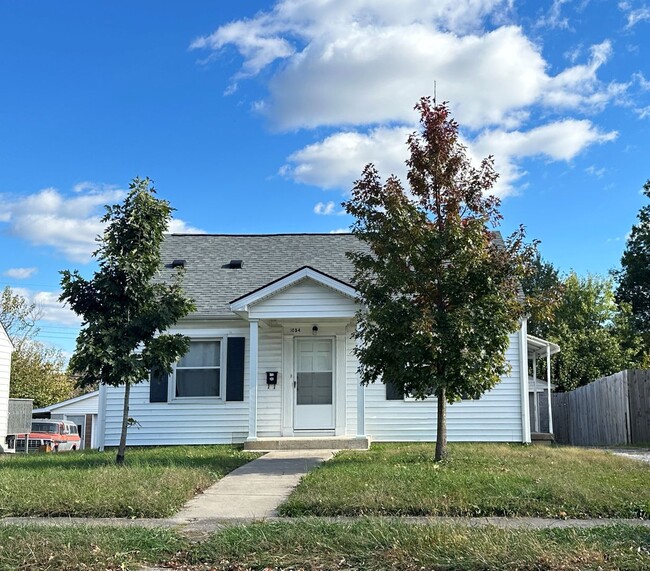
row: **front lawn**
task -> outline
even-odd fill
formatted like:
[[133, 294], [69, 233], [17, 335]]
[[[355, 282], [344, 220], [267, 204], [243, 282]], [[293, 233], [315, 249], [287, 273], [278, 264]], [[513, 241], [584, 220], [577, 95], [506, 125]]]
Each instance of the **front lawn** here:
[[375, 444], [368, 453], [343, 452], [306, 476], [279, 511], [284, 516], [316, 515], [320, 516], [383, 515], [513, 516], [535, 516], [559, 518], [595, 518], [599, 517], [650, 518], [650, 465], [600, 451], [565, 447], [526, 447], [519, 445], [481, 444], [450, 444], [450, 459], [440, 464], [433, 463], [434, 444]]
[[179, 446], [127, 449], [125, 466], [115, 466], [115, 452], [84, 451], [55, 454], [8, 455], [0, 458], [0, 517], [13, 516], [148, 517], [164, 517], [173, 515], [186, 501], [234, 469], [258, 456], [231, 446]]
[[435, 525], [430, 526], [371, 520], [342, 523], [330, 523], [314, 520], [296, 520], [295, 523], [277, 522], [227, 528], [199, 543], [191, 542], [170, 530], [127, 528], [96, 528], [81, 526], [60, 528], [29, 526], [0, 526], [0, 569], [20, 569], [24, 571], [51, 571], [75, 569], [95, 570], [140, 569], [139, 564], [164, 565], [174, 569], [241, 571], [248, 569], [303, 570], [344, 570], [384, 571], [433, 569], [463, 571], [483, 571], [490, 569], [525, 571], [565, 571], [570, 569], [612, 571], [618, 570], [639, 571], [650, 568], [650, 530], [641, 527], [617, 526], [588, 529], [524, 530]]

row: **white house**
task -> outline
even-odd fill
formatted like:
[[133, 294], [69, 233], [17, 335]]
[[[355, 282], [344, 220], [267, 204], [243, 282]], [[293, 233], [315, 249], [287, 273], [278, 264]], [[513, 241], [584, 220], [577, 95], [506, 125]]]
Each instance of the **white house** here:
[[60, 420], [67, 420], [73, 422], [77, 425], [79, 434], [81, 438], [81, 448], [96, 448], [96, 430], [98, 413], [99, 391], [95, 391], [48, 406], [38, 409], [34, 409], [32, 414], [36, 418], [48, 418]]
[[[174, 366], [173, 374], [154, 378], [132, 387], [129, 416], [137, 421], [128, 430], [129, 445], [244, 443], [251, 448], [280, 447], [305, 436], [337, 438], [339, 447], [363, 445], [368, 441], [430, 441], [435, 439], [436, 399], [417, 401], [394, 394], [390, 387], [379, 383], [364, 388], [359, 384], [354, 347], [355, 313], [360, 308], [351, 282], [353, 268], [345, 253], [362, 246], [351, 234], [287, 234], [283, 235], [170, 235], [164, 243], [162, 279], [169, 279], [177, 266], [185, 266], [184, 286], [188, 295], [196, 301], [197, 310], [173, 329], [192, 338], [191, 351]], [[448, 406], [448, 438], [452, 441], [531, 442], [527, 366], [530, 343], [523, 318], [517, 331], [512, 332], [506, 357], [512, 368], [499, 384], [479, 400], [467, 400]], [[101, 387], [99, 393], [98, 446], [116, 446], [119, 440], [124, 389]]]
[[10, 380], [11, 362], [11, 358], [13, 350], [13, 346], [9, 337], [2, 324], [0, 324], [0, 453], [4, 452], [7, 446], [6, 442], [8, 421], [8, 411]]

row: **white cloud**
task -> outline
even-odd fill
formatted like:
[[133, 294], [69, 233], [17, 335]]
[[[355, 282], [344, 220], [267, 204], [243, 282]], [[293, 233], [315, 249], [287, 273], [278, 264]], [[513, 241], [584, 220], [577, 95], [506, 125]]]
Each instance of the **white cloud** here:
[[319, 202], [315, 205], [313, 210], [315, 214], [322, 215], [329, 215], [334, 214], [336, 206], [333, 201], [326, 202], [328, 203]]
[[[375, 129], [367, 133], [349, 132], [337, 133], [327, 138], [322, 142], [308, 146], [290, 156], [291, 164], [283, 166], [282, 173], [296, 181], [326, 188], [334, 188], [349, 191], [367, 163], [373, 162], [383, 177], [393, 174], [405, 181], [407, 169], [405, 163], [408, 153], [406, 138], [412, 130], [400, 127]], [[617, 132], [602, 132], [589, 121], [568, 119], [525, 131], [487, 130], [474, 139], [464, 140], [470, 156], [476, 166], [484, 156], [494, 155], [496, 168], [500, 176], [492, 192], [502, 196], [513, 193], [517, 180], [525, 174], [518, 166], [518, 160], [529, 157], [541, 157], [548, 160], [569, 161], [590, 146], [615, 140]]]
[[646, 106], [644, 107], [635, 109], [635, 111], [640, 119], [650, 118], [650, 106]]
[[172, 218], [169, 225], [168, 229], [168, 233], [173, 234], [202, 234], [206, 231], [188, 224], [184, 221], [180, 219]]
[[[104, 205], [117, 202], [125, 196], [125, 191], [112, 186], [84, 182], [74, 187], [72, 195], [66, 195], [54, 188], [47, 188], [32, 194], [21, 196], [3, 196], [0, 202], [0, 222], [7, 223], [7, 230], [12, 234], [28, 241], [34, 245], [50, 247], [68, 259], [76, 262], [85, 263], [90, 261], [92, 252], [97, 249], [96, 237], [102, 234], [104, 226], [100, 220], [104, 213]], [[182, 220], [172, 220], [172, 231], [193, 233], [199, 230], [186, 225]]]
[[638, 72], [634, 74], [633, 75], [634, 80], [635, 79], [639, 86], [643, 91], [650, 91], [650, 80], [647, 80], [642, 72]]
[[548, 80], [545, 91], [542, 95], [542, 100], [546, 106], [558, 109], [566, 108], [586, 111], [603, 109], [609, 102], [623, 97], [631, 83], [611, 82], [605, 85], [597, 79], [598, 69], [609, 60], [613, 52], [611, 41], [607, 40], [601, 43], [591, 46], [589, 62], [568, 68], [552, 78]]
[[24, 268], [11, 268], [5, 271], [4, 274], [6, 276], [15, 279], [26, 279], [32, 276], [37, 273], [37, 268], [33, 267]]
[[350, 233], [350, 228], [339, 228], [337, 229], [332, 230], [328, 233], [333, 234], [341, 234]]
[[544, 27], [565, 29], [569, 29], [569, 23], [568, 18], [562, 15], [562, 5], [567, 3], [569, 0], [554, 0], [551, 7], [546, 15], [538, 20], [537, 27]]
[[[519, 165], [526, 156], [553, 161], [568, 161], [593, 144], [611, 141], [617, 133], [600, 131], [591, 121], [566, 115], [599, 112], [612, 103], [631, 105], [625, 100], [631, 83], [603, 82], [598, 75], [613, 57], [613, 43], [607, 39], [591, 46], [581, 44], [567, 54], [568, 66], [552, 69], [542, 53], [541, 45], [527, 36], [523, 28], [512, 23], [512, 0], [349, 0], [336, 2], [319, 0], [280, 0], [251, 18], [234, 21], [193, 42], [191, 48], [206, 50], [213, 58], [229, 47], [238, 51], [244, 62], [232, 81], [259, 74], [267, 84], [269, 94], [252, 105], [254, 112], [269, 119], [274, 127], [281, 130], [332, 128], [328, 136], [289, 155], [279, 173], [295, 182], [349, 191], [367, 163], [373, 162], [381, 174], [405, 178], [406, 138], [418, 126], [413, 104], [424, 94], [432, 94], [434, 79], [438, 88], [438, 99], [450, 101], [452, 114], [462, 127], [471, 156], [477, 159], [493, 153], [501, 176], [494, 191], [503, 196], [523, 186], [517, 182], [526, 174]], [[571, 27], [563, 11], [569, 0], [555, 0], [539, 23], [552, 28]], [[323, 213], [327, 206], [316, 205], [315, 213]], [[582, 11], [589, 0], [585, 0], [574, 9]]]
[[41, 320], [69, 326], [79, 326], [82, 319], [78, 316], [67, 306], [58, 301], [59, 293], [49, 292], [38, 292], [33, 295], [31, 299], [42, 311]]
[[13, 288], [13, 291], [36, 305], [39, 311], [39, 321], [43, 321], [59, 325], [73, 327], [78, 327], [81, 323], [81, 318], [74, 313], [67, 305], [58, 301], [60, 294], [59, 292], [46, 292], [44, 291], [36, 292], [23, 288]]
[[606, 173], [606, 169], [604, 167], [598, 168], [595, 165], [591, 165], [584, 170], [589, 174], [598, 178], [602, 178], [602, 176]]
[[[243, 57], [242, 74], [256, 74], [280, 58], [283, 63], [269, 68], [269, 98], [254, 105], [280, 129], [313, 128], [324, 125], [343, 126], [375, 125], [390, 122], [412, 123], [415, 117], [411, 107], [421, 95], [431, 93], [433, 80], [438, 82], [440, 99], [452, 101], [454, 115], [462, 125], [479, 129], [488, 126], [516, 127], [527, 117], [530, 106], [541, 103], [550, 107], [583, 109], [606, 104], [625, 88], [624, 84], [605, 85], [597, 79], [597, 71], [609, 58], [612, 44], [605, 42], [593, 47], [588, 63], [570, 67], [551, 77], [538, 46], [528, 38], [519, 26], [506, 25], [485, 32], [484, 23], [510, 7], [510, 1], [409, 0], [397, 3], [391, 0], [349, 0], [345, 2], [323, 2], [319, 0], [280, 0], [274, 8], [251, 19], [239, 20], [218, 28], [213, 34], [194, 41], [193, 47], [220, 51], [227, 45], [234, 46]], [[559, 10], [563, 2], [556, 1], [554, 10]]]
[[591, 145], [605, 143], [615, 140], [618, 134], [616, 131], [602, 132], [588, 120], [567, 119], [535, 128], [528, 131], [507, 131], [499, 130], [485, 131], [470, 144], [470, 152], [475, 160], [490, 154], [494, 156], [496, 168], [500, 175], [494, 190], [495, 194], [503, 196], [515, 191], [517, 181], [525, 174], [518, 165], [518, 160], [531, 157], [539, 157], [556, 161], [570, 161]]
[[5, 198], [0, 205], [0, 215], [6, 218], [9, 232], [26, 240], [35, 245], [51, 247], [72, 261], [87, 262], [97, 246], [95, 239], [104, 229], [100, 220], [103, 206], [121, 199], [124, 195], [123, 190], [115, 189], [85, 192], [81, 190], [70, 196], [65, 196], [56, 189], [48, 188], [32, 194], [13, 198], [9, 197]]
[[365, 133], [351, 131], [336, 133], [320, 142], [308, 146], [292, 154], [288, 159], [288, 163], [281, 168], [281, 174], [290, 178], [297, 182], [319, 186], [328, 189], [336, 188], [350, 190], [354, 181], [360, 177], [363, 167], [368, 163], [373, 162], [381, 174], [394, 174], [401, 177], [406, 173], [404, 162], [406, 158], [406, 138], [413, 129], [403, 128], [382, 128]]
[[638, 8], [634, 8], [631, 2], [625, 1], [619, 3], [619, 8], [625, 13], [627, 20], [626, 28], [630, 29], [640, 22], [646, 21], [650, 21], [650, 7], [644, 5]]

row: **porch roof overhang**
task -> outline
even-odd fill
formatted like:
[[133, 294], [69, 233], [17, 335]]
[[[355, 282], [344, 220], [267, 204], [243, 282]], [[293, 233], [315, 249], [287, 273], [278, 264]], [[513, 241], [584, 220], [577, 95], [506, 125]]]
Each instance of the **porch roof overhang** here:
[[527, 344], [528, 354], [530, 358], [545, 357], [549, 354], [552, 355], [559, 353], [560, 349], [559, 345], [535, 336], [528, 334], [527, 337]]
[[353, 300], [357, 300], [357, 292], [352, 286], [325, 273], [308, 266], [304, 266], [284, 276], [250, 292], [230, 302], [230, 310], [243, 318], [247, 318], [250, 308], [256, 304], [281, 292], [305, 280], [310, 280], [320, 285], [330, 289], [344, 296]]

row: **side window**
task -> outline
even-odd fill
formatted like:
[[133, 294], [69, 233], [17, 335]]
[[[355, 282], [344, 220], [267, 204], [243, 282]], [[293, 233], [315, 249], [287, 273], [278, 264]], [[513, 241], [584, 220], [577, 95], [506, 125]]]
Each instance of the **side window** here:
[[221, 340], [201, 340], [191, 342], [189, 351], [178, 362], [175, 373], [175, 394], [176, 398], [197, 397], [221, 397]]

